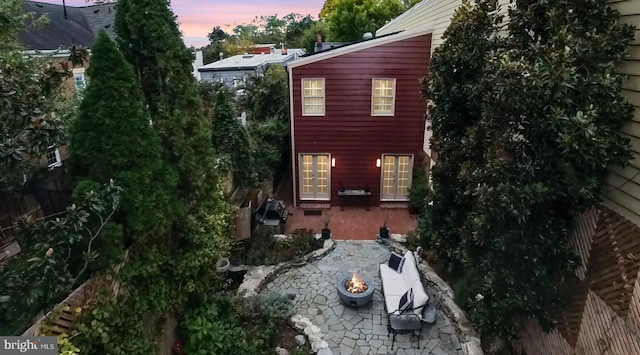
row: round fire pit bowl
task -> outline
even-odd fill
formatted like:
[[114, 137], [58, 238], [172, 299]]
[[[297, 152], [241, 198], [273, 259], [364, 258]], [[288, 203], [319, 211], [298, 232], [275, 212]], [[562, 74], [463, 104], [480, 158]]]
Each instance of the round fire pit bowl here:
[[367, 288], [364, 292], [360, 293], [355, 293], [349, 292], [346, 288], [346, 282], [350, 280], [353, 276], [353, 274], [338, 276], [337, 284], [337, 288], [338, 294], [341, 300], [345, 305], [353, 307], [358, 307], [363, 306], [371, 302], [374, 292], [374, 283], [373, 279], [365, 275], [359, 274], [355, 274], [358, 278], [364, 281], [367, 286]]

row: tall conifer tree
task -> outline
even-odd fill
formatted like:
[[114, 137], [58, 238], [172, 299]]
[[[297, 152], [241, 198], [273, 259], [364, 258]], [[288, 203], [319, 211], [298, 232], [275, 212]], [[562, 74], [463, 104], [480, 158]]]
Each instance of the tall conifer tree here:
[[101, 183], [114, 179], [124, 190], [121, 201], [121, 221], [129, 231], [143, 235], [149, 232], [164, 234], [171, 225], [172, 216], [168, 191], [169, 185], [162, 167], [160, 140], [149, 123], [149, 117], [133, 69], [126, 61], [113, 42], [104, 31], [100, 31], [96, 43], [92, 48], [91, 64], [87, 71], [90, 81], [81, 104], [78, 117], [71, 126], [70, 154], [70, 167], [75, 180], [88, 180]]

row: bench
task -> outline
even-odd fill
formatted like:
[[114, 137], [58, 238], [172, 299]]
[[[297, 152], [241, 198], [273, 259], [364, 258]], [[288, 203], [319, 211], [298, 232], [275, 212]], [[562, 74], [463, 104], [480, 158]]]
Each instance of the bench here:
[[346, 205], [360, 205], [364, 206], [368, 211], [371, 204], [371, 199], [372, 195], [368, 188], [362, 189], [351, 189], [340, 188], [338, 191], [339, 204], [342, 211]]
[[432, 323], [432, 319], [427, 319], [423, 316], [428, 310], [429, 315], [433, 311], [428, 305], [429, 297], [422, 284], [415, 257], [411, 251], [407, 251], [403, 256], [392, 252], [388, 263], [379, 264], [380, 273], [385, 304], [385, 308], [388, 314], [388, 331], [390, 336], [393, 332], [392, 351], [395, 341], [396, 334], [407, 334], [418, 335], [418, 349], [420, 345], [420, 334], [424, 323]]

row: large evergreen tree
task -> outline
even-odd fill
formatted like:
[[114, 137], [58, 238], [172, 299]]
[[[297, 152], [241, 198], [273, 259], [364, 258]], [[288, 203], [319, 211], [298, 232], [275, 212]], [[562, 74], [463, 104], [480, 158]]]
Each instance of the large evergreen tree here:
[[179, 181], [177, 193], [184, 206], [184, 212], [198, 210], [215, 209], [217, 181], [215, 174], [214, 153], [212, 146], [210, 127], [204, 116], [192, 68], [193, 55], [183, 41], [168, 0], [119, 0], [115, 23], [121, 49], [130, 63], [134, 66], [156, 130], [161, 138], [164, 149], [165, 168], [177, 174]]
[[546, 328], [553, 326], [553, 314], [564, 305], [560, 287], [565, 277], [571, 277], [577, 261], [568, 244], [573, 216], [599, 204], [602, 191], [601, 184], [608, 166], [626, 164], [629, 157], [628, 141], [619, 134], [622, 124], [631, 117], [631, 108], [620, 95], [622, 79], [616, 68], [633, 36], [632, 28], [619, 22], [619, 14], [610, 8], [604, 0], [590, 1], [560, 0], [556, 1], [518, 0], [509, 14], [508, 32], [498, 35], [504, 28], [496, 11], [496, 1], [479, 1], [474, 5], [466, 3], [458, 11], [445, 35], [445, 43], [434, 52], [426, 96], [433, 102], [430, 118], [434, 132], [433, 145], [438, 152], [439, 161], [433, 172], [435, 194], [431, 218], [432, 233], [423, 232], [427, 246], [437, 249], [441, 257], [461, 266], [469, 287], [466, 296], [470, 317], [484, 334], [510, 337], [516, 333], [519, 318], [534, 317]]
[[100, 31], [92, 51], [91, 65], [86, 72], [92, 80], [85, 93], [77, 119], [73, 122], [69, 149], [71, 154], [70, 163], [72, 174], [76, 180], [87, 180], [104, 183], [114, 178], [124, 191], [121, 201], [121, 220], [130, 232], [143, 235], [151, 231], [161, 235], [168, 230], [172, 222], [172, 211], [168, 192], [171, 188], [162, 166], [160, 141], [149, 122], [149, 116], [132, 67], [118, 50], [115, 44], [104, 31]]

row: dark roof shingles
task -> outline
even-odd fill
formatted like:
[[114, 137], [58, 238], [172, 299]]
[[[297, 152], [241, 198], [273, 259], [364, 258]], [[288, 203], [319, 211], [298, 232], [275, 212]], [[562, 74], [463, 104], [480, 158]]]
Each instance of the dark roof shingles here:
[[77, 7], [67, 6], [67, 17], [64, 16], [64, 9], [61, 5], [27, 1], [25, 5], [25, 11], [35, 13], [36, 18], [45, 15], [48, 19], [47, 24], [40, 27], [29, 25], [19, 34], [20, 42], [29, 50], [46, 50], [67, 49], [74, 45], [90, 48], [94, 43], [99, 29], [104, 28], [110, 36], [114, 36], [113, 27], [115, 12], [114, 4], [108, 4], [84, 7]]

